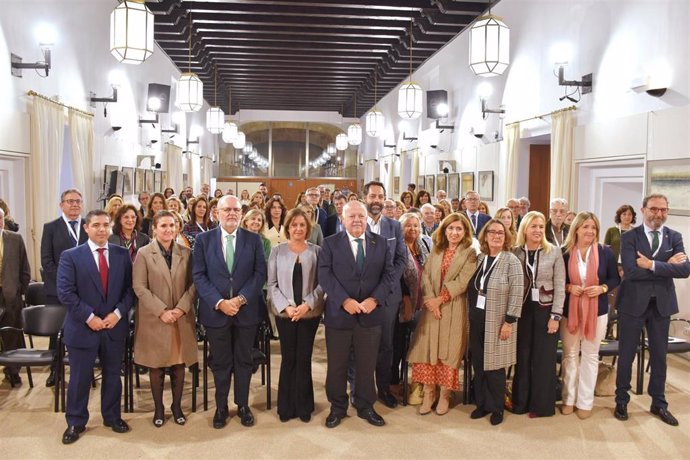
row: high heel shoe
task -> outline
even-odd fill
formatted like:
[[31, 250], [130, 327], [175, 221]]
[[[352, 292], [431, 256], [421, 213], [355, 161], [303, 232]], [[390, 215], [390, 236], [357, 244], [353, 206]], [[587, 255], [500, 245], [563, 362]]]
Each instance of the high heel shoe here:
[[182, 410], [178, 408], [171, 407], [171, 412], [172, 410], [173, 417], [172, 417], [174, 422], [179, 425], [185, 425], [186, 421], [186, 418], [182, 412]]
[[156, 413], [154, 413], [152, 424], [157, 428], [159, 428], [163, 426], [165, 422], [164, 412], [160, 414]]

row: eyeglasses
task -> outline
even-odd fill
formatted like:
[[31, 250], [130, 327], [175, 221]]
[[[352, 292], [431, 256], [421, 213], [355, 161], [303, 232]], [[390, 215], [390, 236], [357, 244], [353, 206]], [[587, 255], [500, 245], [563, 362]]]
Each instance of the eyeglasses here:
[[240, 213], [242, 209], [242, 208], [237, 207], [235, 208], [226, 207], [224, 208], [220, 208], [220, 211], [224, 213], [225, 214], [229, 214], [233, 212], [236, 213]]
[[659, 213], [666, 214], [669, 212], [669, 208], [648, 207], [647, 207], [646, 209], [648, 209], [651, 213], [655, 214]]
[[394, 209], [397, 207], [394, 205], [385, 205], [384, 208], [387, 209]]
[[502, 236], [506, 235], [504, 231], [488, 230], [487, 230], [487, 234], [493, 237]]
[[565, 214], [568, 212], [566, 210], [554, 209], [550, 209], [550, 213], [558, 215]]
[[82, 200], [80, 199], [67, 199], [62, 201], [70, 205], [77, 205], [82, 203]]

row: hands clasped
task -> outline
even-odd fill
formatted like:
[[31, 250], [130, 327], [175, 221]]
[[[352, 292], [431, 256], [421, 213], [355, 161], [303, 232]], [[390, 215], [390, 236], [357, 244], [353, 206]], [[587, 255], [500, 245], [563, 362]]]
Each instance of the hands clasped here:
[[440, 308], [443, 303], [443, 300], [441, 296], [433, 298], [424, 301], [424, 307], [428, 309], [433, 315], [435, 319], [440, 320], [442, 316]]
[[289, 306], [284, 309], [289, 318], [294, 322], [301, 320], [307, 313], [310, 309], [307, 303], [303, 303], [298, 306]]
[[361, 302], [357, 302], [355, 299], [349, 298], [343, 303], [343, 307], [348, 313], [352, 315], [360, 313], [366, 314], [370, 314], [377, 306], [376, 300], [370, 297]]
[[111, 312], [106, 317], [102, 319], [98, 316], [94, 316], [87, 324], [92, 331], [99, 331], [105, 329], [113, 329], [119, 321], [119, 317], [115, 313]]
[[176, 322], [185, 314], [180, 308], [174, 308], [169, 310], [165, 310], [159, 317], [161, 321], [167, 324], [172, 324]]
[[220, 302], [218, 309], [222, 311], [225, 314], [229, 316], [235, 316], [239, 311], [242, 305], [241, 297], [237, 296], [230, 299], [226, 299]]

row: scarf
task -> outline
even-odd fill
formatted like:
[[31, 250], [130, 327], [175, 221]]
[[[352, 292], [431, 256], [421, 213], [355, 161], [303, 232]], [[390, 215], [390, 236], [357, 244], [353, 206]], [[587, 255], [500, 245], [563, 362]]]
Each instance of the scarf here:
[[402, 276], [403, 281], [407, 286], [410, 293], [412, 304], [415, 310], [421, 309], [423, 297], [421, 293], [421, 280], [423, 267], [429, 255], [429, 250], [424, 241], [419, 237], [415, 243], [417, 254], [417, 261], [415, 257], [406, 245], [407, 256], [406, 263]]
[[[594, 340], [596, 333], [596, 325], [598, 313], [598, 297], [576, 296], [571, 293], [569, 297], [569, 313], [567, 325], [569, 332], [574, 335], [579, 329], [588, 341]], [[575, 247], [570, 256], [568, 266], [568, 273], [570, 278], [571, 284], [588, 287], [598, 285], [599, 279], [597, 274], [599, 265], [598, 245], [594, 244], [591, 248], [589, 255], [586, 262], [586, 280], [581, 280], [578, 264], [579, 250]]]

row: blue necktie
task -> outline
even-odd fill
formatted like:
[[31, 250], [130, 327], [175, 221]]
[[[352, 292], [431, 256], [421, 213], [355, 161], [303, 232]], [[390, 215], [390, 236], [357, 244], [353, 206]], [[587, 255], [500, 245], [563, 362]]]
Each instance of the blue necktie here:
[[475, 230], [477, 227], [477, 216], [478, 215], [474, 214], [471, 216], [472, 220], [472, 224]]
[[68, 222], [70, 223], [69, 224], [72, 229], [73, 233], [72, 237], [73, 237], [76, 243], [78, 243], [77, 232], [77, 226], [78, 222], [73, 220]]
[[365, 259], [363, 245], [363, 239], [361, 238], [356, 238], [355, 240], [357, 243], [357, 251], [356, 262], [361, 271], [364, 267], [364, 261]]

